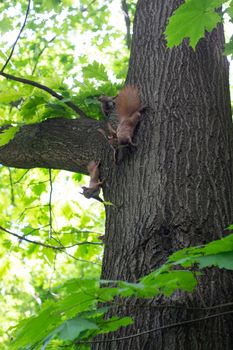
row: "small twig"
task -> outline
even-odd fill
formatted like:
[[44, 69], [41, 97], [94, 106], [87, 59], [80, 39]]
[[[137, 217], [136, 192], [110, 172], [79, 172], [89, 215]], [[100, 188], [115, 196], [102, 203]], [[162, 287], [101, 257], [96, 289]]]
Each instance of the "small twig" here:
[[101, 266], [101, 264], [96, 262], [88, 261], [83, 259], [77, 258], [66, 251], [65, 250], [61, 252], [63, 252], [63, 253], [75, 260], [82, 262], [90, 263], [91, 264]]
[[28, 232], [23, 235], [23, 237], [25, 237], [32, 234], [33, 233], [37, 231], [43, 231], [41, 230], [49, 226], [48, 224], [37, 228], [33, 228], [28, 226], [28, 228], [31, 228], [31, 231]]
[[77, 106], [73, 103], [74, 102], [64, 100], [63, 96], [59, 94], [50, 88], [44, 85], [34, 81], [24, 78], [14, 76], [10, 74], [5, 73], [0, 71], [0, 76], [2, 76], [8, 79], [19, 82], [25, 84], [33, 86], [39, 89], [47, 92], [54, 97], [61, 101], [63, 100], [65, 101], [62, 102], [65, 104], [82, 117], [84, 118], [88, 118], [88, 116]]
[[39, 62], [39, 58], [41, 57], [45, 50], [48, 46], [48, 44], [54, 41], [56, 37], [56, 34], [52, 39], [46, 42], [44, 46], [41, 50], [37, 56], [36, 62], [32, 70], [31, 76], [32, 74], [33, 76], [35, 72], [38, 64]]
[[16, 45], [19, 39], [26, 24], [27, 18], [29, 13], [31, 0], [28, 0], [28, 4], [26, 13], [25, 18], [23, 24], [15, 41], [12, 47], [10, 54], [2, 68], [0, 72], [3, 73], [10, 60], [12, 56]]
[[52, 171], [53, 170], [49, 169], [49, 182], [50, 186], [49, 201], [48, 205], [49, 209], [49, 239], [53, 238], [52, 237], [53, 228], [52, 223], [53, 225], [52, 220], [52, 193], [53, 189], [52, 176]]
[[[88, 262], [94, 265], [98, 265], [100, 266], [102, 265], [94, 262], [88, 261], [78, 258], [77, 258], [69, 253], [65, 250], [62, 250], [63, 254], [64, 253], [68, 256], [69, 256], [75, 260], [79, 261]], [[58, 238], [53, 237], [53, 239], [59, 243], [61, 247], [65, 248], [65, 247], [62, 243]], [[69, 248], [71, 247], [70, 245]]]
[[11, 235], [16, 237], [20, 240], [27, 241], [25, 242], [36, 244], [34, 245], [39, 245], [43, 247], [52, 249], [57, 250], [61, 250], [65, 249], [64, 247], [56, 246], [51, 245], [36, 241], [29, 239], [25, 237], [12, 232], [6, 229], [1, 226], [0, 225], [0, 230], [1, 230]]
[[82, 13], [87, 11], [90, 6], [94, 3], [96, 2], [96, 0], [92, 0], [85, 8], [81, 8], [81, 11]]
[[[9, 231], [1, 226], [0, 225], [0, 230], [1, 230], [7, 233], [16, 237], [20, 240], [26, 241], [26, 242], [35, 244], [36, 245], [43, 246], [41, 247], [52, 249], [56, 251], [60, 251], [60, 252], [65, 254], [77, 261], [91, 264], [95, 265], [99, 265], [101, 264], [97, 263], [83, 259], [77, 258], [70, 254], [66, 251], [67, 248], [71, 248], [68, 246], [55, 246], [51, 245], [36, 241], [31, 240], [25, 237]], [[93, 244], [95, 242], [80, 242], [75, 245], [89, 244]]]
[[34, 185], [48, 183], [49, 181], [50, 180], [45, 180], [43, 181], [33, 181], [28, 184], [28, 186], [33, 186]]
[[[183, 310], [200, 311], [209, 311], [222, 308], [233, 306], [233, 302], [229, 302], [227, 303], [219, 304], [211, 306], [203, 307], [198, 307], [192, 306], [194, 307], [183, 305], [178, 305], [164, 304], [150, 305], [152, 304], [146, 305], [129, 305], [130, 308], [138, 310], [139, 309], [144, 309], [148, 308], [153, 309], [151, 308], [158, 309], [179, 309]], [[110, 309], [126, 308], [127, 306], [127, 304], [123, 302], [122, 303], [118, 302], [115, 301], [114, 304], [109, 306]]]
[[11, 203], [14, 207], [15, 204], [14, 191], [12, 175], [10, 167], [8, 167], [9, 175], [10, 184], [11, 194]]
[[24, 177], [31, 169], [27, 169], [29, 170], [26, 170], [24, 174], [17, 180], [13, 183], [14, 185], [19, 183]]
[[67, 246], [63, 246], [65, 249], [72, 248], [76, 246], [85, 245], [98, 245], [102, 246], [104, 244], [102, 243], [96, 242], [84, 241], [83, 242], [75, 243], [72, 245]]
[[27, 210], [36, 209], [34, 208], [42, 207], [46, 207], [49, 205], [47, 204], [39, 204], [41, 205], [37, 205], [29, 207], [24, 208], [24, 209], [20, 214], [17, 219], [16, 222], [19, 222], [21, 218]]
[[[26, 241], [26, 242], [42, 246], [43, 247], [56, 250], [62, 250], [60, 251], [67, 249], [72, 248], [76, 246], [83, 245], [102, 245], [102, 243], [85, 241], [73, 244], [74, 245], [64, 246], [62, 244], [59, 246], [55, 246], [47, 244], [37, 241], [32, 240], [25, 237], [26, 236], [19, 235], [8, 230], [0, 226], [0, 230], [1, 230], [7, 233], [16, 237], [20, 240]], [[37, 230], [35, 229], [30, 232]], [[47, 226], [46, 224], [45, 228]]]
[[99, 232], [94, 230], [93, 232], [93, 230], [83, 229], [73, 229], [75, 230], [71, 232], [69, 231], [65, 231], [68, 232], [70, 234], [80, 234], [78, 233], [87, 234], [89, 235], [89, 233], [93, 233], [97, 235], [97, 234], [99, 235], [103, 235], [103, 232]]
[[122, 8], [124, 15], [126, 27], [126, 32], [127, 30], [126, 37], [126, 43], [129, 50], [131, 46], [131, 23], [129, 14], [128, 9], [128, 5], [126, 0], [122, 0], [121, 3]]
[[106, 343], [119, 341], [131, 339], [140, 336], [154, 332], [158, 331], [175, 327], [181, 326], [198, 322], [207, 320], [213, 318], [219, 317], [231, 314], [233, 314], [233, 310], [229, 311], [228, 311], [207, 316], [190, 320], [183, 321], [170, 324], [162, 326], [156, 328], [141, 332], [131, 335], [117, 338], [113, 338], [109, 339], [92, 341], [79, 341], [75, 343], [77, 344], [89, 344]]

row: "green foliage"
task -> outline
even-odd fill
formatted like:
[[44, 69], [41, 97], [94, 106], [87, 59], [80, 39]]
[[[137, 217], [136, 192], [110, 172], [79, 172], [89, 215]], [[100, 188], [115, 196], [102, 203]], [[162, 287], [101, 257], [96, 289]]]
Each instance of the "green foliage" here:
[[10, 30], [12, 30], [12, 23], [10, 19], [5, 15], [0, 22], [0, 31], [3, 33], [5, 33], [9, 31]]
[[[1, 349], [8, 349], [8, 345], [3, 346], [8, 337], [6, 331], [10, 326], [14, 326], [16, 321], [39, 311], [41, 302], [51, 302], [55, 299], [51, 291], [51, 287], [57, 282], [61, 283], [69, 277], [88, 276], [98, 278], [100, 270], [100, 259], [102, 252], [102, 243], [98, 239], [98, 235], [103, 234], [104, 216], [101, 204], [92, 204], [88, 211], [84, 210], [89, 202], [79, 195], [80, 182], [75, 184], [72, 179], [72, 174], [56, 171], [52, 171], [53, 186], [52, 203], [52, 238], [49, 240], [49, 209], [48, 205], [50, 189], [49, 176], [48, 170], [44, 169], [25, 170], [11, 169], [0, 167], [1, 182], [0, 187], [0, 226], [8, 228], [10, 232], [16, 233], [33, 241], [37, 241], [55, 246], [71, 246], [72, 248], [57, 251], [20, 240], [0, 230], [0, 256], [1, 264], [0, 273], [1, 277], [0, 286], [1, 293], [0, 304], [1, 310], [6, 310], [0, 314], [0, 329]], [[11, 190], [9, 174], [11, 176], [13, 187], [13, 198]], [[80, 180], [83, 185], [88, 180], [83, 176]]]
[[[114, 96], [116, 95], [120, 85], [109, 82], [111, 81], [97, 83], [94, 81], [90, 81], [89, 77], [94, 79], [93, 70], [92, 71], [93, 66], [89, 65], [88, 67], [83, 68], [87, 76], [83, 83], [76, 83], [76, 86], [80, 86], [80, 91], [78, 95], [73, 98], [73, 100], [84, 112], [88, 114], [88, 116], [97, 119], [102, 119], [102, 114], [100, 104], [97, 99], [100, 95]], [[99, 73], [100, 81], [104, 78], [108, 79], [105, 71], [101, 65], [96, 65], [100, 68]]]
[[84, 79], [92, 78], [98, 81], [107, 81], [109, 80], [108, 75], [106, 71], [106, 69], [104, 65], [99, 63], [96, 61], [92, 62], [94, 63], [88, 65], [82, 69]]
[[6, 144], [11, 140], [14, 138], [15, 134], [19, 131], [19, 127], [10, 127], [7, 129], [3, 130], [0, 134], [0, 146], [4, 146]]
[[[232, 57], [230, 57], [232, 60], [233, 52], [233, 37], [232, 35], [228, 43], [225, 44], [225, 49], [224, 51], [225, 55], [229, 55]], [[226, 8], [225, 13], [228, 15], [230, 23], [232, 24], [233, 22], [233, 0], [231, 0], [231, 1], [228, 7]]]
[[[31, 347], [38, 349], [43, 345], [51, 341], [55, 337], [59, 339], [68, 340], [72, 342], [78, 338], [86, 338], [95, 335], [116, 330], [122, 326], [126, 326], [132, 322], [130, 317], [119, 318], [113, 317], [106, 319], [103, 318], [108, 308], [96, 310], [95, 305], [97, 300], [108, 301], [116, 294], [117, 288], [113, 289], [114, 293], [110, 291], [104, 294], [98, 285], [98, 282], [94, 280], [72, 280], [59, 287], [60, 296], [57, 295], [55, 300], [45, 303], [40, 313], [37, 317], [33, 317], [28, 320], [22, 320], [16, 333], [16, 338], [11, 344], [11, 348], [15, 349]], [[63, 293], [64, 289], [66, 293]]]
[[[100, 0], [92, 2], [84, 0], [80, 4], [70, 0], [60, 0], [42, 1], [36, 0], [31, 7], [26, 26], [20, 39], [20, 44], [16, 45], [13, 57], [7, 67], [7, 73], [37, 81], [52, 89], [64, 97], [62, 101], [57, 100], [49, 94], [31, 86], [21, 84], [17, 82], [0, 79], [0, 114], [8, 116], [3, 120], [23, 124], [39, 122], [52, 117], [61, 117], [72, 118], [77, 116], [73, 110], [66, 106], [65, 101], [73, 101], [91, 117], [98, 119], [102, 117], [100, 105], [96, 97], [110, 92], [115, 95], [126, 74], [125, 65], [123, 59], [129, 56], [124, 41], [119, 46], [119, 38], [124, 39], [124, 31], [114, 28], [112, 24], [115, 20], [110, 9], [113, 4], [109, 3], [105, 4]], [[0, 55], [0, 64], [4, 64], [10, 51], [9, 31], [16, 26], [20, 29], [23, 14], [26, 12], [28, 1], [22, 0], [17, 2], [17, 7], [11, 12], [16, 3], [7, 1], [0, 5], [3, 16], [0, 22], [0, 29], [3, 35], [1, 39], [1, 46], [6, 48]], [[117, 65], [119, 71], [124, 72], [120, 75], [116, 72], [121, 80], [117, 81], [113, 73], [109, 79], [109, 72]], [[122, 53], [119, 61], [118, 54], [119, 49]], [[122, 12], [120, 16], [124, 24], [124, 18]], [[118, 39], [118, 50], [115, 47]], [[74, 45], [78, 41], [78, 45]]]
[[[217, 23], [222, 22], [222, 14], [218, 9], [224, 4], [226, 4], [227, 8], [224, 12], [229, 15], [231, 22], [233, 18], [233, 0], [230, 4], [225, 0], [186, 0], [174, 13], [170, 18], [165, 33], [168, 47], [177, 46], [182, 43], [183, 39], [189, 38], [190, 47], [195, 48], [199, 40], [204, 37], [206, 31], [210, 32], [210, 31], [216, 27]], [[232, 38], [230, 43], [226, 44], [225, 49], [225, 54], [229, 55], [233, 53], [232, 44]]]
[[225, 49], [224, 51], [225, 55], [231, 55], [232, 57], [233, 53], [233, 36], [232, 36], [229, 42], [225, 44]]
[[188, 248], [173, 254], [169, 257], [169, 262], [174, 263], [180, 265], [184, 267], [189, 267], [195, 263], [199, 264], [201, 268], [208, 266], [217, 266], [220, 268], [233, 269], [233, 261], [232, 257], [233, 251], [233, 234], [232, 234], [220, 240], [214, 241], [202, 247]]
[[226, 1], [224, 0], [186, 0], [184, 4], [183, 4], [175, 11], [174, 15], [170, 18], [169, 23], [165, 32], [167, 38], [168, 46], [171, 47], [175, 45], [179, 45], [185, 37], [190, 37], [190, 46], [194, 48], [199, 40], [199, 39], [203, 37], [206, 30], [211, 31], [215, 27], [218, 22], [221, 22], [221, 15], [214, 10], [219, 7]]
[[74, 318], [66, 321], [62, 324], [57, 333], [57, 335], [59, 339], [68, 340], [72, 341], [79, 337], [79, 335], [83, 332], [85, 332], [98, 329], [98, 327], [96, 323], [89, 320], [78, 317]]
[[[201, 247], [193, 247], [181, 250], [171, 255], [166, 264], [142, 278], [136, 283], [130, 283], [122, 281], [100, 281], [93, 279], [74, 279], [66, 281], [63, 285], [56, 287], [54, 290], [55, 299], [45, 303], [38, 315], [22, 321], [18, 326], [15, 333], [15, 339], [11, 345], [11, 349], [22, 349], [32, 348], [39, 349], [43, 345], [51, 343], [52, 346], [60, 339], [67, 341], [71, 345], [81, 341], [89, 340], [98, 334], [117, 330], [119, 327], [126, 326], [134, 321], [129, 317], [120, 318], [114, 317], [106, 317], [106, 315], [111, 308], [107, 307], [98, 309], [98, 302], [105, 303], [113, 302], [117, 307], [117, 300], [127, 297], [148, 298], [163, 294], [169, 296], [178, 289], [187, 292], [192, 292], [197, 284], [196, 277], [199, 273], [186, 269], [195, 264], [199, 264], [201, 268], [215, 266], [220, 268], [233, 269], [233, 234], [224, 238], [209, 243]], [[180, 266], [185, 267], [186, 270], [178, 268]], [[108, 287], [108, 285], [116, 285], [113, 287]]]

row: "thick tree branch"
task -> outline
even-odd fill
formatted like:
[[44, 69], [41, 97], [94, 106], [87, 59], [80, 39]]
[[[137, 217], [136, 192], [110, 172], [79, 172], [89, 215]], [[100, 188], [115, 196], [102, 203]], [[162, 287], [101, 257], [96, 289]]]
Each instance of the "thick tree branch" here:
[[[44, 85], [39, 83], [32, 80], [27, 79], [20, 77], [14, 76], [10, 74], [5, 73], [1, 71], [0, 72], [0, 76], [2, 76], [6, 78], [7, 79], [30, 85], [47, 92], [54, 97], [61, 101], [64, 100], [64, 97], [56, 92], [50, 88]], [[86, 114], [76, 105], [71, 101], [63, 101], [64, 105], [65, 104], [73, 110], [82, 117], [87, 118], [88, 118]]]
[[106, 151], [110, 151], [108, 145], [101, 135], [97, 130], [102, 124], [95, 120], [82, 118], [73, 120], [60, 118], [46, 120], [45, 122], [23, 126], [12, 141], [10, 141], [7, 145], [0, 147], [0, 163], [6, 166], [28, 169], [38, 167], [60, 169], [87, 174], [86, 166], [90, 160], [99, 160], [105, 158]]

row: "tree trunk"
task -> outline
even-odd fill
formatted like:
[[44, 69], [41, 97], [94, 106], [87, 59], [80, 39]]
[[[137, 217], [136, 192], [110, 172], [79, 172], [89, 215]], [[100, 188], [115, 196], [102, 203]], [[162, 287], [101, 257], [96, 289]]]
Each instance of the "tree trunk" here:
[[[102, 279], [134, 281], [161, 265], [172, 252], [182, 248], [205, 243], [220, 237], [224, 228], [233, 222], [233, 196], [232, 175], [233, 171], [232, 150], [232, 127], [228, 81], [228, 66], [226, 58], [222, 54], [224, 39], [221, 25], [199, 43], [195, 51], [190, 48], [186, 41], [178, 48], [167, 49], [163, 34], [168, 18], [181, 2], [176, 0], [139, 0], [137, 6], [129, 70], [127, 82], [138, 86], [144, 103], [148, 108], [144, 114], [136, 135], [137, 151], [126, 156], [122, 162], [109, 173], [109, 164], [104, 165], [103, 171], [107, 179], [104, 191], [105, 198], [117, 205], [107, 207], [105, 249], [102, 275]], [[112, 335], [105, 335], [97, 339], [115, 338], [130, 335], [172, 323], [201, 317], [206, 315], [204, 311], [188, 309], [188, 306], [202, 307], [224, 303], [233, 300], [233, 274], [213, 269], [207, 269], [200, 279], [196, 294], [176, 292], [168, 301], [161, 298], [151, 302], [130, 300], [118, 311], [120, 315], [132, 315], [135, 319], [135, 325], [120, 330]], [[206, 321], [149, 333], [139, 337], [105, 343], [94, 344], [92, 349], [169, 350], [231, 350], [233, 342], [233, 317], [229, 316], [213, 318]], [[180, 307], [178, 308], [158, 308], [160, 301]]]
[[[104, 179], [104, 198], [117, 206], [106, 206], [106, 235], [102, 279], [134, 281], [161, 265], [171, 253], [179, 249], [208, 242], [221, 236], [224, 228], [233, 222], [233, 190], [232, 127], [228, 81], [228, 64], [222, 54], [223, 44], [223, 29], [221, 25], [199, 43], [194, 52], [185, 41], [179, 48], [167, 49], [163, 34], [168, 18], [181, 0], [138, 0], [127, 83], [138, 85], [146, 109], [136, 135], [137, 150], [127, 154], [118, 165], [114, 166], [110, 147], [97, 130], [100, 126], [99, 122], [83, 118], [78, 120], [53, 119], [39, 124], [25, 126], [9, 144], [0, 148], [0, 162], [4, 165], [23, 168], [46, 167], [85, 172], [87, 163], [91, 160], [101, 160], [101, 175]], [[101, 339], [123, 337], [174, 323], [206, 316], [207, 312], [199, 308], [233, 301], [233, 275], [225, 271], [208, 268], [200, 279], [196, 294], [175, 292], [169, 300], [161, 297], [151, 301], [127, 300], [117, 313], [121, 315], [130, 315], [136, 318], [134, 325], [120, 330], [112, 335], [104, 335]], [[229, 315], [191, 324], [169, 328], [122, 340], [95, 344], [92, 349], [152, 350], [231, 350], [233, 342], [233, 318]], [[165, 304], [172, 304], [174, 308], [160, 307]]]

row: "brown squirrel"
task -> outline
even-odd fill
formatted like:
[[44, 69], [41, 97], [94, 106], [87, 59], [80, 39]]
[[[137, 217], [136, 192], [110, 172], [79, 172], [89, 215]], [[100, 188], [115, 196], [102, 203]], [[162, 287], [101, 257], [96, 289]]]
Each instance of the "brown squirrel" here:
[[134, 134], [135, 129], [140, 119], [142, 107], [139, 95], [138, 88], [132, 85], [128, 85], [122, 89], [116, 98], [116, 112], [119, 120], [119, 124], [117, 128], [116, 133], [119, 145], [130, 144], [134, 146], [136, 145], [132, 142], [132, 138]]
[[[107, 124], [109, 134], [107, 135], [103, 129], [98, 129], [105, 137], [108, 141], [111, 147], [115, 149], [121, 145], [131, 145], [135, 146], [132, 140], [134, 133], [136, 127], [140, 119], [142, 107], [139, 95], [138, 88], [132, 85], [128, 85], [122, 89], [116, 98], [104, 96], [98, 99], [102, 102], [102, 110], [106, 117], [111, 114], [114, 104], [115, 104], [116, 113], [118, 117], [119, 122], [118, 126], [116, 130], [112, 127], [110, 123]], [[110, 100], [113, 104], [110, 109]]]
[[103, 181], [100, 181], [99, 176], [99, 167], [100, 161], [96, 162], [91, 160], [87, 166], [87, 169], [89, 173], [90, 177], [89, 187], [82, 186], [84, 187], [81, 188], [83, 189], [83, 193], [82, 194], [87, 198], [93, 198], [101, 202], [103, 202], [103, 201], [99, 196], [100, 190], [101, 184], [102, 186]]
[[101, 103], [101, 108], [104, 115], [107, 119], [108, 119], [113, 111], [114, 111], [115, 107], [115, 97], [111, 97], [103, 95], [98, 98], [98, 99]]

